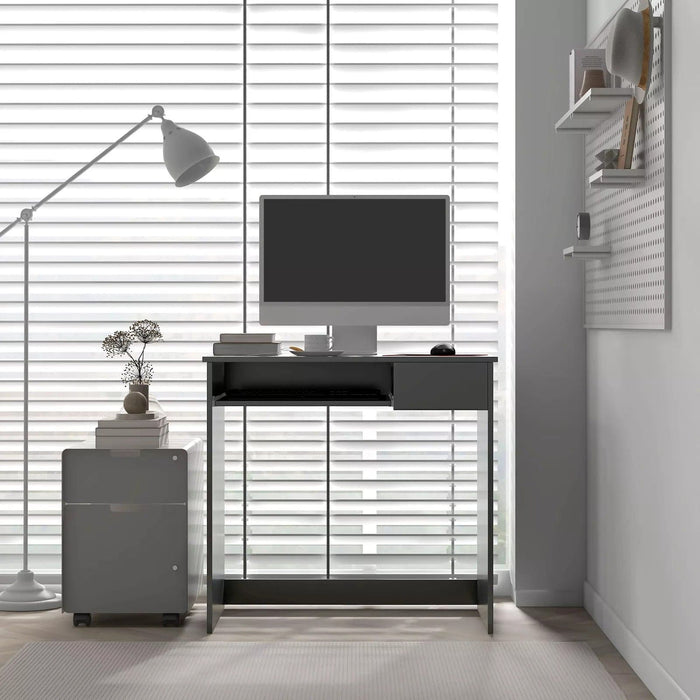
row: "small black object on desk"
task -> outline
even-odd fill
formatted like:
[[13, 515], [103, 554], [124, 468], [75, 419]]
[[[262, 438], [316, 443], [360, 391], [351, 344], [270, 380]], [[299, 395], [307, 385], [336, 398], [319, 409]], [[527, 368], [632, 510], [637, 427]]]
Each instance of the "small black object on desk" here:
[[430, 352], [431, 355], [455, 355], [455, 349], [453, 344], [446, 344], [438, 344], [433, 347]]

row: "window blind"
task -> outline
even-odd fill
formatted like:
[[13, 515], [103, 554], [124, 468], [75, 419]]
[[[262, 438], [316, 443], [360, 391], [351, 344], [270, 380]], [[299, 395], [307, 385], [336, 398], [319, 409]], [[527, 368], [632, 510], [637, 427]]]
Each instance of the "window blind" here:
[[[38, 212], [31, 228], [30, 345], [30, 566], [41, 573], [60, 569], [60, 451], [91, 433], [98, 416], [117, 409], [124, 390], [118, 382], [120, 366], [102, 356], [100, 341], [108, 333], [144, 316], [160, 322], [167, 342], [149, 348], [156, 370], [152, 391], [171, 418], [171, 431], [205, 436], [204, 369], [201, 359], [221, 331], [258, 330], [258, 201], [260, 194], [449, 194], [451, 198], [451, 323], [449, 327], [381, 327], [379, 352], [419, 352], [440, 341], [454, 341], [462, 352], [497, 353], [504, 314], [499, 283], [498, 10], [497, 2], [309, 1], [69, 3], [56, 1], [39, 5], [3, 3], [1, 78], [6, 99], [0, 107], [1, 215], [7, 222], [149, 112], [152, 104], [165, 104], [167, 117], [205, 136], [223, 162], [208, 177], [189, 188], [174, 189], [160, 160], [160, 128], [148, 125]], [[227, 409], [226, 567], [231, 575], [452, 575], [475, 570], [475, 415], [467, 412], [399, 412], [378, 408]], [[2, 307], [0, 531], [2, 570], [12, 574], [21, 564], [21, 230], [16, 229], [0, 243]], [[324, 328], [266, 327], [287, 343], [300, 344], [304, 332], [323, 332]], [[497, 382], [497, 495], [503, 487], [501, 470], [502, 387]], [[496, 564], [505, 564], [505, 521], [497, 499]]]
[[[147, 125], [36, 213], [30, 232], [30, 566], [40, 574], [60, 572], [60, 451], [94, 432], [96, 418], [118, 409], [125, 390], [119, 381], [121, 363], [105, 358], [100, 345], [103, 336], [144, 317], [159, 321], [167, 342], [148, 347], [156, 369], [152, 392], [172, 419], [171, 430], [204, 436], [204, 367], [200, 361], [221, 329], [242, 329], [242, 6], [231, 2], [54, 2], [2, 3], [0, 69], [3, 99], [0, 105], [0, 220], [12, 220], [21, 208], [36, 201], [150, 112], [152, 105], [164, 104], [166, 116], [204, 136], [223, 161], [204, 181], [187, 188], [175, 188], [162, 162], [162, 138], [157, 120]], [[0, 456], [0, 560], [3, 571], [14, 573], [21, 565], [21, 364], [22, 352], [21, 227], [17, 227], [0, 241], [2, 312], [2, 448]]]
[[[451, 236], [452, 322], [450, 328], [386, 327], [380, 329], [379, 352], [419, 352], [439, 341], [452, 340], [465, 352], [498, 352], [497, 81], [498, 9], [496, 3], [447, 2], [443, 3], [365, 2], [284, 3], [284, 13], [277, 4], [248, 2], [248, 171], [249, 209], [248, 328], [257, 330], [257, 199], [260, 194], [404, 194], [419, 193], [450, 194], [453, 202]], [[389, 409], [333, 408], [313, 410], [248, 409], [247, 575], [294, 573], [313, 575], [450, 575], [475, 571], [475, 415], [462, 412], [393, 412]], [[503, 562], [502, 528], [497, 561]], [[330, 483], [326, 485], [326, 460], [330, 463]], [[239, 541], [231, 539], [232, 551], [240, 551]], [[285, 338], [295, 329], [278, 329]]]

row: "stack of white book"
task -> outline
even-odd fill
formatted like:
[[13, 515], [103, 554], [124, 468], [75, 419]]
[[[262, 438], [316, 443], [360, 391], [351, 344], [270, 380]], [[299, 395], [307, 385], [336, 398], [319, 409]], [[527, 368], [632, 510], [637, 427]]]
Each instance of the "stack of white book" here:
[[269, 355], [273, 356], [279, 354], [281, 343], [275, 341], [275, 333], [225, 333], [220, 335], [220, 342], [213, 343], [213, 355]]
[[158, 448], [164, 446], [167, 442], [169, 427], [167, 419], [163, 413], [149, 412], [143, 414], [116, 413], [114, 417], [99, 419], [95, 434], [95, 448], [100, 449], [139, 449]]

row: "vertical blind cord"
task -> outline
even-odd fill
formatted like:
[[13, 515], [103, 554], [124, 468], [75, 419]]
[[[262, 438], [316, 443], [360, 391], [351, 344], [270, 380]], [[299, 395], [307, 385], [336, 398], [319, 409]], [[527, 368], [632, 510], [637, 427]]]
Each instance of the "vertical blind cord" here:
[[[242, 256], [243, 264], [243, 333], [247, 332], [247, 213], [247, 198], [248, 192], [247, 165], [247, 0], [243, 0], [242, 13], [242, 135], [242, 168], [243, 248]], [[242, 578], [247, 579], [247, 535], [248, 531], [247, 514], [247, 407], [243, 405], [242, 410], [242, 548]]]
[[[451, 342], [455, 343], [454, 290], [454, 253], [455, 243], [454, 239], [455, 193], [455, 11], [454, 0], [451, 0], [451, 111], [450, 137], [451, 141], [450, 148], [451, 155], [450, 212], [450, 324]], [[451, 454], [451, 507], [450, 530], [450, 561], [451, 575], [455, 576], [455, 519], [456, 515], [455, 496], [455, 410], [450, 410]]]
[[[326, 194], [330, 196], [331, 170], [331, 126], [330, 115], [331, 111], [330, 102], [330, 76], [331, 36], [331, 9], [330, 0], [326, 0]], [[331, 572], [331, 515], [330, 511], [331, 503], [331, 451], [330, 447], [331, 433], [331, 407], [326, 405], [326, 578], [330, 578]], [[326, 333], [330, 335], [330, 326], [326, 326]]]

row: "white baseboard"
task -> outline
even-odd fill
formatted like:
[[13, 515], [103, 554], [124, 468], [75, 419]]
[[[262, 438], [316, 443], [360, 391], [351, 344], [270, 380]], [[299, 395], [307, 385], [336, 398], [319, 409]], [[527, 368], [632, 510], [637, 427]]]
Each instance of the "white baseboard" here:
[[586, 580], [584, 584], [584, 607], [631, 667], [658, 700], [690, 700], [689, 696], [684, 692], [659, 662], [617, 615]]
[[546, 589], [535, 589], [525, 590], [516, 588], [514, 591], [514, 602], [519, 607], [582, 607], [582, 598], [581, 591], [554, 590]]

